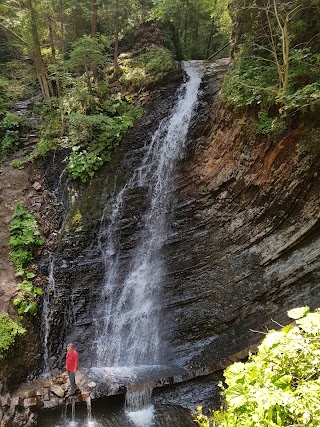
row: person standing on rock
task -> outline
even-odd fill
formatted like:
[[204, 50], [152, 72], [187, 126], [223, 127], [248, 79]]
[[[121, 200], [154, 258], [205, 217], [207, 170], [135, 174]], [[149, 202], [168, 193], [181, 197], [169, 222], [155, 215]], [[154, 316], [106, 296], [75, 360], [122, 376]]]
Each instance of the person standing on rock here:
[[78, 369], [79, 365], [78, 362], [78, 355], [77, 351], [73, 348], [73, 344], [69, 343], [67, 346], [66, 363], [66, 369], [68, 373], [69, 378], [71, 387], [69, 395], [71, 395], [75, 394], [76, 389], [75, 374]]

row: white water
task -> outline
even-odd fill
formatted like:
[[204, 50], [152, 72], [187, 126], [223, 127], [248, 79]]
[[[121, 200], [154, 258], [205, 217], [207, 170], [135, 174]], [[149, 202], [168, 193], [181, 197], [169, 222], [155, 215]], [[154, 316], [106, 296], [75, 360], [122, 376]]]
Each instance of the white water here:
[[127, 411], [126, 414], [127, 416], [132, 422], [136, 427], [149, 427], [152, 423], [154, 418], [154, 414], [155, 410], [153, 405], [148, 405], [150, 406], [147, 406], [142, 409], [134, 411]]
[[[146, 150], [143, 160], [128, 182], [118, 195], [112, 208], [108, 226], [100, 230], [100, 243], [106, 269], [104, 292], [101, 299], [106, 301], [101, 316], [103, 326], [97, 327], [97, 366], [135, 366], [160, 364], [160, 347], [164, 344], [160, 342], [159, 315], [161, 284], [165, 270], [161, 255], [161, 249], [167, 237], [168, 227], [167, 223], [170, 198], [169, 194], [172, 190], [177, 162], [183, 155], [189, 125], [196, 103], [201, 77], [200, 67], [198, 63], [188, 62], [183, 66], [190, 79], [181, 88], [178, 101], [170, 117], [162, 121]], [[148, 208], [143, 219], [143, 227], [139, 243], [134, 250], [128, 273], [121, 283], [117, 282], [121, 272], [119, 239], [116, 233], [117, 225], [122, 218], [122, 208], [130, 190], [141, 187], [148, 190]]]
[[51, 327], [52, 317], [52, 313], [50, 309], [52, 296], [49, 294], [55, 294], [54, 264], [55, 259], [53, 255], [54, 254], [50, 254], [49, 259], [49, 267], [48, 282], [46, 287], [44, 291], [43, 302], [42, 319], [43, 337], [44, 359], [44, 370], [45, 374], [49, 375], [50, 371], [50, 367], [49, 352], [48, 343]]

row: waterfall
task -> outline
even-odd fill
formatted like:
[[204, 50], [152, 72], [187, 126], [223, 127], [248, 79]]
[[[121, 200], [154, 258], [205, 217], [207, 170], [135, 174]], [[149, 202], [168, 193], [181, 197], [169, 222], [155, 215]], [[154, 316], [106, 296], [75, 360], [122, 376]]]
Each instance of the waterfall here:
[[[177, 103], [170, 116], [162, 121], [145, 150], [140, 166], [136, 168], [130, 179], [119, 193], [111, 209], [107, 207], [102, 220], [99, 240], [106, 271], [103, 293], [101, 299], [103, 306], [97, 320], [97, 366], [125, 366], [158, 365], [161, 360], [160, 324], [159, 313], [162, 280], [165, 272], [165, 266], [160, 253], [168, 233], [168, 211], [170, 207], [170, 198], [178, 160], [182, 158], [189, 125], [197, 100], [197, 96], [201, 80], [201, 72], [199, 63], [191, 61], [184, 64], [184, 68], [189, 80], [181, 86]], [[141, 189], [146, 193], [147, 207], [141, 219], [142, 227], [138, 244], [131, 251], [124, 278], [120, 244], [118, 231], [124, 219], [123, 210], [126, 199], [134, 189]], [[106, 216], [110, 215], [106, 226]]]
[[51, 327], [52, 319], [52, 311], [50, 310], [51, 302], [51, 293], [54, 297], [55, 291], [54, 264], [54, 258], [53, 254], [50, 254], [49, 259], [49, 268], [48, 281], [47, 285], [44, 290], [43, 302], [42, 317], [43, 320], [42, 325], [43, 345], [44, 351], [44, 372], [49, 375], [50, 369], [49, 350], [48, 346]]
[[[56, 286], [55, 272], [55, 268], [57, 252], [53, 251], [49, 253], [47, 283], [44, 289], [43, 298], [41, 330], [41, 333], [43, 345], [43, 374], [46, 376], [50, 375], [52, 368], [52, 362], [53, 356], [51, 337], [52, 333], [52, 329], [56, 328], [55, 319], [54, 307], [59, 297], [59, 293], [58, 286]], [[58, 184], [53, 194], [53, 195], [58, 202], [59, 199], [59, 194], [63, 186], [63, 178], [66, 172], [66, 168], [65, 166], [59, 176]], [[57, 232], [58, 235], [61, 234], [64, 228], [66, 219], [62, 223], [60, 228]]]

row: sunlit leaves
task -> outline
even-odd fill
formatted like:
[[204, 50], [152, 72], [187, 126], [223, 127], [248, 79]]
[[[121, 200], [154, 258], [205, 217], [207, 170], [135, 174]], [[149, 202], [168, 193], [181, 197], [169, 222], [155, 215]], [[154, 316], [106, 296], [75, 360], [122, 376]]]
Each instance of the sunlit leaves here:
[[18, 296], [14, 299], [13, 303], [17, 308], [20, 317], [27, 313], [33, 315], [37, 315], [37, 297], [42, 295], [42, 289], [34, 285], [33, 280], [35, 277], [35, 273], [26, 270], [33, 258], [33, 251], [44, 243], [44, 239], [41, 235], [36, 221], [32, 213], [28, 211], [22, 203], [18, 203], [15, 207], [14, 211], [14, 215], [8, 227], [10, 236], [9, 242], [11, 251], [10, 255], [15, 267], [16, 275], [25, 279], [17, 286]]
[[305, 306], [306, 307], [301, 307], [292, 309], [288, 311], [288, 317], [292, 318], [293, 319], [299, 319], [305, 316], [310, 311], [309, 307]]
[[319, 369], [320, 363], [320, 312], [310, 313], [308, 307], [289, 310], [290, 317], [295, 317], [297, 326], [286, 327], [279, 331], [270, 331], [262, 342], [256, 355], [250, 355], [247, 363], [236, 363], [225, 369], [226, 387], [222, 392], [228, 409], [211, 413], [211, 417], [205, 419], [200, 411], [196, 420], [201, 427], [223, 426], [228, 427], [240, 427], [306, 425], [310, 427], [316, 427], [320, 425], [320, 409], [319, 405], [320, 387]]
[[1, 313], [0, 316], [0, 360], [4, 358], [8, 350], [14, 343], [17, 335], [23, 335], [27, 331], [23, 327], [12, 320], [7, 313]]
[[85, 183], [93, 177], [98, 169], [106, 162], [110, 160], [112, 151], [120, 142], [124, 133], [133, 125], [135, 119], [140, 116], [141, 110], [133, 105], [118, 97], [112, 97], [100, 105], [101, 110], [100, 114], [95, 114], [87, 115], [79, 113], [73, 113], [68, 116], [70, 135], [74, 144], [69, 160], [67, 168], [73, 179], [79, 179]]

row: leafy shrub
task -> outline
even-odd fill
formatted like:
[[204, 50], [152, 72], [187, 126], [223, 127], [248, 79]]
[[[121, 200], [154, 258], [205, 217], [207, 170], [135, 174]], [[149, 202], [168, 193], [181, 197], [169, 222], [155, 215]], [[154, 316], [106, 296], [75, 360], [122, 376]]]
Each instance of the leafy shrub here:
[[12, 320], [7, 313], [1, 313], [0, 316], [0, 360], [4, 358], [8, 349], [14, 344], [17, 335], [21, 335], [25, 334], [26, 330], [21, 326]]
[[15, 266], [17, 276], [23, 276], [25, 273], [25, 268], [33, 260], [33, 252], [36, 247], [40, 246], [44, 243], [44, 239], [40, 234], [36, 221], [32, 214], [25, 208], [23, 204], [19, 203], [14, 207], [14, 216], [9, 225], [9, 232], [10, 236], [9, 243], [11, 251], [10, 256]]
[[174, 66], [174, 61], [172, 53], [168, 49], [161, 47], [154, 47], [134, 58], [126, 59], [122, 62], [121, 67], [122, 75], [119, 79], [121, 83], [134, 86], [135, 87], [142, 87], [147, 84], [158, 81], [160, 79]]
[[17, 151], [19, 144], [19, 132], [17, 131], [11, 130], [7, 130], [1, 142], [0, 147], [0, 159], [5, 159], [16, 151]]
[[30, 279], [34, 278], [34, 274], [29, 272], [26, 275], [27, 279], [25, 280], [16, 287], [19, 292], [19, 296], [14, 299], [13, 303], [17, 308], [17, 310], [21, 319], [25, 314], [29, 313], [34, 316], [37, 314], [38, 308], [36, 300], [38, 296], [41, 296], [43, 292], [41, 288], [33, 285], [33, 283]]
[[16, 306], [21, 319], [24, 314], [30, 313], [32, 315], [37, 315], [37, 297], [42, 294], [42, 289], [33, 285], [32, 279], [35, 277], [34, 273], [26, 271], [26, 268], [33, 258], [33, 252], [36, 247], [42, 245], [45, 240], [40, 234], [36, 220], [30, 212], [25, 208], [23, 204], [19, 203], [15, 207], [14, 212], [14, 216], [9, 225], [9, 229], [10, 237], [9, 242], [11, 250], [10, 256], [15, 266], [16, 272], [16, 276], [20, 276], [25, 279], [16, 287], [19, 292], [18, 296], [13, 303]]
[[16, 114], [15, 113], [7, 112], [6, 114], [1, 121], [0, 127], [4, 130], [11, 130], [18, 129], [24, 122], [24, 120]]
[[103, 158], [100, 156], [101, 150], [97, 149], [89, 152], [86, 150], [81, 151], [79, 146], [74, 146], [71, 154], [70, 154], [68, 166], [67, 168], [73, 179], [79, 179], [85, 183], [89, 179], [94, 176], [95, 173], [104, 162]]
[[0, 138], [2, 139], [0, 145], [0, 159], [4, 159], [14, 153], [18, 149], [19, 143], [19, 130], [18, 130], [24, 121], [20, 117], [13, 113], [7, 112], [0, 122]]
[[145, 66], [146, 74], [152, 76], [152, 80], [155, 81], [159, 80], [164, 74], [172, 68], [174, 63], [172, 53], [168, 50], [162, 47], [157, 47], [150, 50], [141, 56], [141, 60]]
[[300, 110], [305, 113], [319, 111], [320, 105], [320, 81], [307, 85], [302, 88], [291, 94], [286, 95], [283, 99], [284, 104], [280, 112], [295, 111]]
[[263, 110], [262, 110], [258, 112], [258, 122], [255, 127], [256, 132], [259, 134], [265, 135], [276, 134], [280, 132], [285, 129], [285, 124], [284, 120], [280, 117], [279, 116], [273, 117], [269, 116], [267, 112]]
[[226, 409], [214, 412], [208, 417], [202, 414], [200, 407], [195, 421], [202, 427], [222, 426], [227, 427], [269, 427], [299, 425], [314, 427], [320, 426], [320, 409], [319, 405], [320, 385], [319, 369], [320, 357], [320, 311], [310, 313], [308, 306], [288, 311], [288, 316], [295, 320], [295, 324], [286, 326], [280, 331], [270, 331], [260, 345], [257, 355], [250, 355], [247, 363], [238, 362], [228, 367], [225, 371], [225, 380], [228, 388], [224, 388], [222, 393], [226, 403]]
[[70, 139], [74, 145], [70, 154], [67, 168], [73, 179], [79, 179], [83, 182], [87, 182], [103, 164], [111, 159], [111, 152], [119, 143], [123, 135], [133, 124], [135, 119], [141, 115], [141, 109], [119, 98], [110, 98], [102, 103], [101, 107], [104, 114], [98, 114], [86, 115], [79, 113], [73, 113], [69, 115], [69, 125]]
[[0, 75], [0, 116], [4, 114], [10, 103], [9, 100], [8, 94], [9, 82], [5, 77]]
[[103, 45], [99, 42], [97, 38], [93, 38], [87, 35], [85, 35], [78, 39], [73, 43], [71, 52], [70, 57], [67, 62], [67, 66], [69, 70], [75, 71], [81, 74], [84, 73], [92, 72], [93, 68], [99, 65], [104, 65], [105, 61], [105, 56], [103, 52]]
[[250, 105], [260, 105], [265, 109], [276, 103], [276, 74], [274, 69], [271, 65], [266, 65], [261, 61], [249, 57], [246, 52], [246, 48], [244, 46], [239, 58], [236, 62], [232, 70], [226, 75], [222, 89], [222, 96], [225, 101], [237, 108], [244, 107]]
[[18, 160], [16, 159], [11, 162], [11, 166], [17, 169], [21, 169], [20, 170], [24, 168], [25, 166], [25, 161], [22, 160]]

